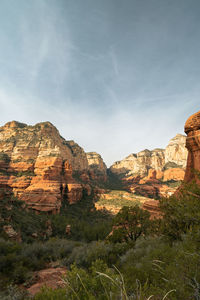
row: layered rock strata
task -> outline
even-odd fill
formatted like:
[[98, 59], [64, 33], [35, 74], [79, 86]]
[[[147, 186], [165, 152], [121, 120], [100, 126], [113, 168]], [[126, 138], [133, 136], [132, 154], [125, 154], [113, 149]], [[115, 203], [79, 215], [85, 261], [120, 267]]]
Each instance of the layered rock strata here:
[[94, 152], [88, 152], [87, 154], [86, 152], [88, 163], [89, 168], [90, 176], [93, 180], [106, 182], [107, 180], [107, 169], [106, 165], [103, 160], [101, 156], [98, 153]]
[[185, 133], [187, 134], [186, 143], [186, 147], [188, 150], [188, 155], [186, 171], [184, 180], [187, 182], [194, 180], [196, 181], [196, 183], [200, 184], [200, 178], [199, 174], [200, 170], [200, 111], [198, 111], [198, 112], [189, 117], [185, 124]]
[[[153, 151], [147, 150], [142, 151], [136, 154], [132, 154], [123, 160], [115, 163], [111, 166], [110, 171], [119, 177], [127, 189], [133, 193], [137, 193], [146, 197], [157, 198], [161, 196], [170, 196], [176, 189], [178, 185], [184, 178], [187, 159], [187, 150], [185, 146], [186, 140], [186, 136], [178, 134], [172, 139], [171, 139], [168, 145], [165, 149], [154, 149]], [[177, 185], [173, 183], [177, 181]]]
[[78, 172], [80, 175], [88, 172], [88, 162], [86, 154], [82, 148], [73, 141], [67, 141], [61, 137], [57, 129], [49, 122], [40, 123], [33, 126], [29, 126], [25, 124], [14, 121], [8, 123], [4, 126], [0, 127], [0, 198], [4, 197], [12, 192], [16, 196], [27, 203], [29, 207], [39, 211], [54, 212], [59, 212], [63, 200], [73, 203], [80, 200], [82, 196], [83, 186], [73, 178], [73, 173]]
[[170, 162], [174, 163], [183, 168], [186, 168], [187, 160], [186, 138], [184, 135], [178, 134], [173, 138], [171, 139], [169, 143], [165, 149], [165, 163], [166, 165], [169, 161]]
[[187, 150], [185, 146], [186, 140], [186, 136], [178, 134], [172, 139], [171, 139], [166, 149], [160, 149], [158, 148], [151, 151], [147, 149], [139, 152], [136, 154], [131, 154], [123, 160], [116, 162], [110, 167], [110, 171], [113, 173], [124, 176], [124, 175], [128, 176], [133, 175], [147, 176], [149, 169], [153, 169], [157, 171], [161, 171], [165, 169], [165, 167], [170, 168], [170, 162], [173, 167], [176, 165], [177, 167], [184, 168], [186, 167], [187, 157]]

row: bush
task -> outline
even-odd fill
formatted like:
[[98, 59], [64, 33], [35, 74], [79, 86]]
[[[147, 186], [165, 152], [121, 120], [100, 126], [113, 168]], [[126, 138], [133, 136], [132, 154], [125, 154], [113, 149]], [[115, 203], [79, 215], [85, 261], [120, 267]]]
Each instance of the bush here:
[[173, 168], [181, 168], [183, 167], [179, 165], [174, 162], [168, 162], [164, 165], [163, 170], [163, 171]]
[[[147, 298], [152, 294], [158, 296], [154, 299], [162, 299], [167, 292], [171, 290], [175, 291], [170, 295], [170, 299], [177, 300], [199, 299], [194, 297], [197, 291], [198, 283], [200, 283], [200, 257], [195, 242], [190, 235], [185, 235], [183, 241], [176, 242], [176, 243], [173, 247], [160, 238], [150, 238], [146, 240], [139, 240], [137, 241], [134, 249], [129, 250], [126, 254], [122, 256], [120, 264], [127, 288], [131, 293], [137, 286], [139, 280], [141, 288]], [[196, 287], [194, 283], [194, 282], [196, 282]]]
[[9, 163], [10, 162], [10, 158], [6, 153], [2, 152], [0, 152], [0, 161], [4, 161], [5, 163]]
[[113, 233], [110, 237], [110, 240], [116, 242], [120, 242], [124, 241], [129, 242], [134, 242], [142, 235], [146, 235], [151, 227], [150, 214], [149, 212], [142, 209], [138, 206], [137, 205], [133, 207], [124, 206], [113, 219]]
[[105, 262], [108, 266], [112, 266], [113, 264], [117, 264], [120, 255], [122, 255], [128, 248], [127, 244], [125, 243], [121, 243], [115, 244], [103, 242], [91, 242], [90, 244], [86, 244], [79, 247], [74, 248], [70, 256], [66, 258], [63, 262], [63, 263], [69, 267], [70, 267], [71, 264], [76, 263], [77, 267], [89, 268], [95, 260], [99, 259]]
[[162, 212], [163, 216], [161, 231], [164, 235], [168, 236], [172, 241], [174, 240], [181, 239], [182, 235], [187, 233], [189, 231], [193, 231], [197, 227], [199, 227], [200, 223], [200, 187], [195, 183], [193, 182], [188, 184], [183, 185], [176, 195], [174, 195], [169, 198], [164, 198], [160, 200], [160, 208]]
[[[115, 274], [114, 270], [108, 268], [101, 260], [97, 260], [92, 264], [91, 268], [87, 271], [83, 269], [79, 268], [75, 265], [72, 265], [71, 271], [69, 271], [64, 279], [65, 287], [64, 289], [60, 289], [53, 291], [50, 289], [45, 289], [35, 296], [33, 300], [38, 300], [65, 299], [69, 299], [73, 300], [78, 299], [84, 300], [107, 299], [116, 299], [120, 296], [121, 290], [120, 284], [119, 275]], [[109, 298], [109, 295], [116, 297]]]

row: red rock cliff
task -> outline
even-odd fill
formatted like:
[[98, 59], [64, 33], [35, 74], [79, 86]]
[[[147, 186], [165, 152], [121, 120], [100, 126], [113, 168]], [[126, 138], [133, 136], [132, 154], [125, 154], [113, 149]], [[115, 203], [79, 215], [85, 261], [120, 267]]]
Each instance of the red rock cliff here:
[[26, 202], [32, 208], [39, 211], [44, 211], [54, 213], [59, 212], [62, 202], [65, 201], [71, 203], [81, 200], [83, 186], [73, 178], [73, 172], [78, 172], [81, 174], [88, 171], [88, 163], [86, 154], [81, 147], [72, 141], [66, 141], [60, 135], [57, 129], [49, 122], [40, 123], [33, 126], [29, 126], [25, 124], [14, 121], [8, 123], [0, 128], [0, 198], [4, 197], [12, 192], [20, 199]]
[[187, 134], [186, 145], [186, 146], [188, 150], [188, 157], [186, 171], [184, 181], [188, 182], [194, 179], [199, 184], [200, 184], [200, 180], [193, 170], [200, 171], [200, 111], [198, 111], [198, 112], [189, 117], [185, 124], [185, 133]]

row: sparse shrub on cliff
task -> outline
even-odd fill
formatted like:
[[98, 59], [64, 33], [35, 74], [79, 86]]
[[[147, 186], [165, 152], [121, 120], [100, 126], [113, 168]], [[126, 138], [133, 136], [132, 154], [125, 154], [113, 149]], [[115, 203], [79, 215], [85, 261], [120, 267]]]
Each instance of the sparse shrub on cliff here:
[[0, 161], [4, 161], [5, 163], [9, 163], [10, 161], [10, 157], [4, 152], [0, 152]]
[[18, 177], [22, 177], [23, 176], [27, 177], [32, 176], [30, 177], [35, 176], [35, 173], [33, 171], [29, 170], [26, 171], [21, 171], [16, 173], [17, 178]]
[[182, 181], [177, 181], [172, 179], [172, 180], [165, 181], [165, 184], [169, 186], [170, 187], [175, 188], [179, 187], [182, 183]]
[[163, 171], [173, 168], [181, 168], [183, 167], [179, 165], [174, 162], [169, 161], [169, 162], [166, 163], [163, 168]]

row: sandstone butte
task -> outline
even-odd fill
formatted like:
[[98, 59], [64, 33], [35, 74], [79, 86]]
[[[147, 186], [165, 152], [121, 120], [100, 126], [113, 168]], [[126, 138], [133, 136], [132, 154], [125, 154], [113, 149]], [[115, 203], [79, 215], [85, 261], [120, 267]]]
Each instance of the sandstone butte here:
[[91, 188], [89, 184], [92, 179], [98, 180], [98, 176], [102, 176], [106, 180], [105, 167], [101, 157], [98, 157], [98, 165], [95, 169], [96, 160], [92, 163], [91, 155], [89, 155], [90, 159], [88, 160], [87, 155], [81, 147], [73, 141], [67, 141], [61, 136], [56, 128], [49, 122], [39, 123], [33, 126], [29, 126], [15, 121], [11, 121], [0, 128], [0, 196], [1, 200], [6, 194], [13, 194], [21, 200], [25, 201], [28, 206], [37, 211], [42, 211], [50, 213], [55, 213], [59, 212], [63, 200], [72, 203], [79, 201], [82, 197], [83, 187], [90, 194]]
[[200, 111], [198, 111], [198, 112], [189, 117], [185, 124], [185, 129], [184, 127], [185, 132], [187, 135], [186, 142], [186, 146], [188, 150], [188, 157], [186, 171], [184, 181], [186, 182], [190, 182], [191, 180], [195, 180], [199, 185], [200, 183], [200, 179], [198, 175], [195, 171], [200, 172]]
[[[186, 147], [188, 151], [187, 162], [185, 174], [184, 179], [185, 182], [189, 182], [193, 180], [198, 184], [200, 184], [200, 179], [199, 175], [200, 169], [200, 111], [198, 111], [198, 112], [189, 117], [185, 124], [184, 130], [187, 135], [186, 140]], [[151, 213], [152, 217], [159, 217], [159, 213], [158, 204], [155, 200], [151, 201], [148, 201], [143, 204], [143, 208], [149, 210]]]

